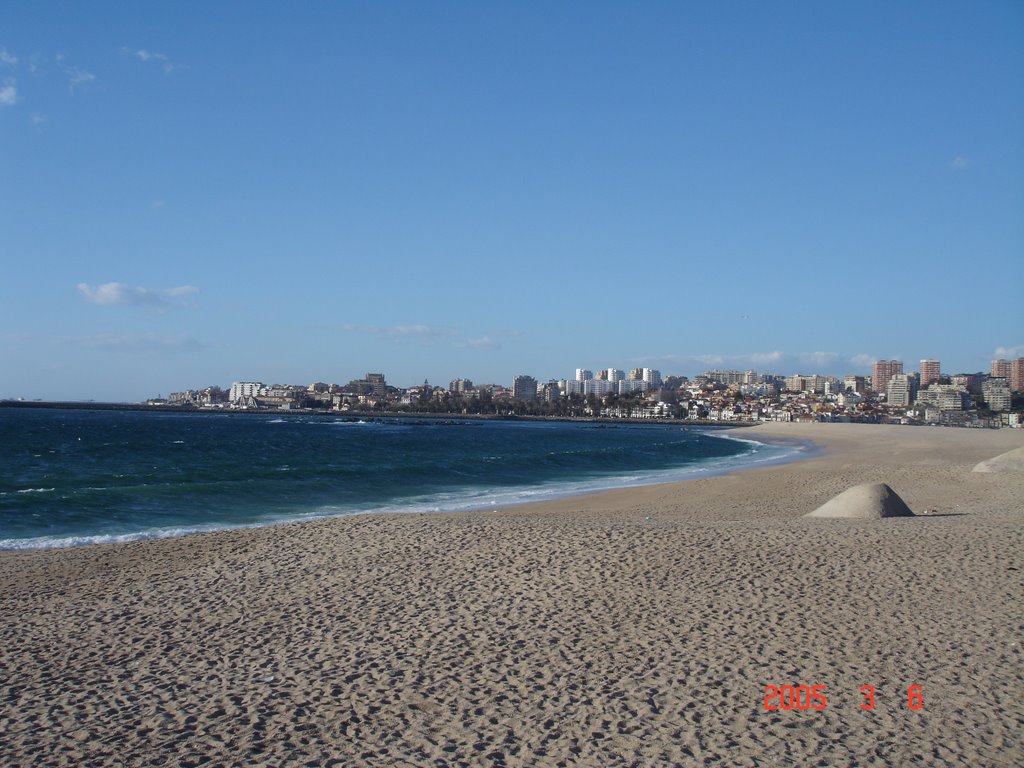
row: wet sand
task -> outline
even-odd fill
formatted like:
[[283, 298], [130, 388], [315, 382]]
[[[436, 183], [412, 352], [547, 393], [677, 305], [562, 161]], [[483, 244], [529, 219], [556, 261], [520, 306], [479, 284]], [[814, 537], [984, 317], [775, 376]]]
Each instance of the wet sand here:
[[[773, 440], [812, 440], [826, 450], [800, 462], [674, 484], [621, 490], [499, 511], [452, 514], [369, 516], [127, 544], [0, 554], [0, 765], [613, 766], [879, 766], [934, 765], [1017, 766], [1024, 763], [1024, 475], [971, 473], [974, 464], [1024, 444], [1024, 431], [775, 423], [736, 432]], [[920, 516], [885, 520], [809, 520], [801, 517], [853, 484], [887, 482]], [[825, 709], [765, 711], [765, 686], [824, 686]], [[908, 687], [921, 686], [922, 709], [908, 708]], [[874, 687], [874, 709], [862, 710], [864, 685]]]

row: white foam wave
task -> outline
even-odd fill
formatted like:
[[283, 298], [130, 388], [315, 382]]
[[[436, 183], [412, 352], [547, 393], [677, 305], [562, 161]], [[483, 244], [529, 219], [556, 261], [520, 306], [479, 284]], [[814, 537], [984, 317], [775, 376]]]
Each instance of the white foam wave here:
[[263, 527], [268, 525], [288, 521], [283, 519], [258, 523], [242, 524], [212, 524], [172, 527], [120, 534], [106, 534], [71, 536], [47, 536], [19, 539], [0, 539], [0, 550], [20, 550], [62, 548], [100, 544], [122, 543], [143, 540], [169, 538], [226, 530]]

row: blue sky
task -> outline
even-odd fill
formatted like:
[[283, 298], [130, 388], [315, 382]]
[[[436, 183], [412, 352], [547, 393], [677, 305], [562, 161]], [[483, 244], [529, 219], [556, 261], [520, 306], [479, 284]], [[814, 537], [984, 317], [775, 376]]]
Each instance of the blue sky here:
[[513, 376], [571, 377], [576, 367], [656, 367], [668, 376], [724, 367], [779, 373], [868, 373], [872, 358], [939, 358], [946, 372], [986, 370], [993, 356], [1024, 356], [1024, 4], [1019, 2], [559, 3], [55, 3], [12, 0], [0, 14], [0, 397], [130, 400], [240, 379], [282, 383], [341, 382], [380, 370], [397, 386], [456, 378], [509, 384]]

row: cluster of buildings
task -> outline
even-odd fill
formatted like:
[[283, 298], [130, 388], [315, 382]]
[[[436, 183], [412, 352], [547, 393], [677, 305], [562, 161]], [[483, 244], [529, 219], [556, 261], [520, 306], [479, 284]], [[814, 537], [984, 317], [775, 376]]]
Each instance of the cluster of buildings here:
[[178, 393], [151, 403], [198, 407], [245, 409], [364, 411], [413, 411], [443, 413], [649, 419], [680, 419], [719, 422], [796, 421], [847, 421], [913, 423], [992, 427], [1021, 425], [1021, 408], [1014, 408], [1015, 394], [1024, 392], [1024, 358], [992, 361], [990, 373], [944, 375], [939, 360], [921, 360], [917, 371], [906, 371], [901, 360], [876, 360], [870, 376], [776, 375], [752, 371], [710, 370], [691, 379], [683, 376], [663, 377], [660, 371], [649, 368], [588, 370], [579, 367], [572, 378], [541, 381], [529, 375], [517, 375], [509, 386], [493, 384], [477, 385], [465, 378], [450, 381], [447, 388], [428, 384], [399, 388], [388, 385], [382, 373], [372, 373], [343, 385], [316, 382], [307, 386], [268, 385], [255, 381], [234, 382], [228, 390], [215, 387]]
[[890, 406], [903, 407], [919, 404], [942, 411], [967, 411], [979, 398], [990, 412], [1011, 412], [1012, 393], [1024, 391], [1024, 357], [1013, 360], [1000, 359], [992, 361], [990, 374], [958, 374], [944, 377], [939, 361], [932, 359], [921, 360], [918, 372], [904, 372], [902, 360], [885, 360], [874, 362], [872, 375], [873, 387]]
[[530, 376], [523, 375], [515, 377], [512, 387], [513, 399], [530, 402], [539, 398], [547, 402], [572, 395], [604, 397], [610, 394], [625, 395], [659, 390], [662, 386], [662, 377], [660, 371], [649, 368], [633, 368], [627, 376], [623, 370], [612, 368], [600, 370], [596, 373], [587, 369], [577, 368], [574, 379], [552, 380], [542, 384]]

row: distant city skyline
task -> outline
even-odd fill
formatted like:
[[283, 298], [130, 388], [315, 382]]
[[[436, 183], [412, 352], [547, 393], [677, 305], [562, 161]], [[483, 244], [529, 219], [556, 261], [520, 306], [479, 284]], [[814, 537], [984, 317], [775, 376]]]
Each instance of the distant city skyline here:
[[[227, 382], [218, 381], [185, 383], [176, 388], [163, 387], [158, 391], [140, 398], [110, 399], [109, 402], [138, 402], [179, 390], [184, 391], [213, 386], [227, 389], [240, 385], [251, 386], [257, 384], [263, 385], [302, 386], [320, 382], [330, 384], [343, 384], [368, 377], [382, 377], [388, 385], [402, 389], [415, 388], [427, 381], [431, 386], [445, 388], [451, 383], [469, 381], [476, 385], [495, 385], [513, 389], [516, 379], [523, 377], [530, 378], [540, 385], [550, 381], [580, 380], [581, 375], [588, 374], [585, 379], [608, 378], [614, 369], [621, 379], [632, 378], [634, 370], [643, 371], [642, 380], [660, 383], [664, 378], [684, 376], [690, 380], [709, 373], [729, 371], [739, 373], [752, 371], [760, 378], [766, 376], [825, 376], [841, 379], [845, 376], [862, 376], [874, 381], [877, 391], [885, 392], [890, 376], [894, 373], [904, 373], [914, 376], [918, 375], [921, 364], [925, 364], [925, 370], [937, 376], [948, 377], [958, 374], [980, 374], [1004, 377], [1018, 389], [1024, 367], [1024, 357], [1001, 357], [991, 359], [988, 366], [975, 370], [951, 369], [935, 358], [923, 358], [915, 365], [896, 358], [888, 360], [872, 360], [867, 371], [853, 370], [835, 373], [820, 369], [803, 368], [796, 370], [719, 365], [708, 365], [692, 372], [671, 371], [667, 372], [647, 367], [635, 369], [603, 366], [581, 367], [547, 376], [525, 371], [516, 373], [506, 379], [483, 379], [463, 374], [447, 377], [415, 377], [411, 380], [398, 382], [389, 378], [387, 372], [371, 373], [353, 373], [339, 378], [321, 377], [273, 380], [264, 377], [234, 378]], [[30, 396], [26, 395], [0, 395], [0, 399], [95, 400], [99, 398]]]
[[0, 14], [0, 253], [0, 398], [135, 401], [177, 390], [253, 379], [271, 383], [346, 381], [377, 370], [398, 386], [460, 379], [509, 385], [516, 375], [569, 379], [576, 368], [658, 368], [667, 377], [723, 367], [780, 374], [869, 375], [874, 361], [896, 359], [911, 373], [922, 359], [938, 359], [944, 373], [988, 371], [993, 359], [1024, 356], [1024, 97], [1014, 72], [1024, 71], [1024, 5], [1012, 1], [971, 4], [673, 4], [451, 5], [408, 2], [287, 7], [257, 0], [241, 11], [238, 7], [59, 3], [10, 3]]

